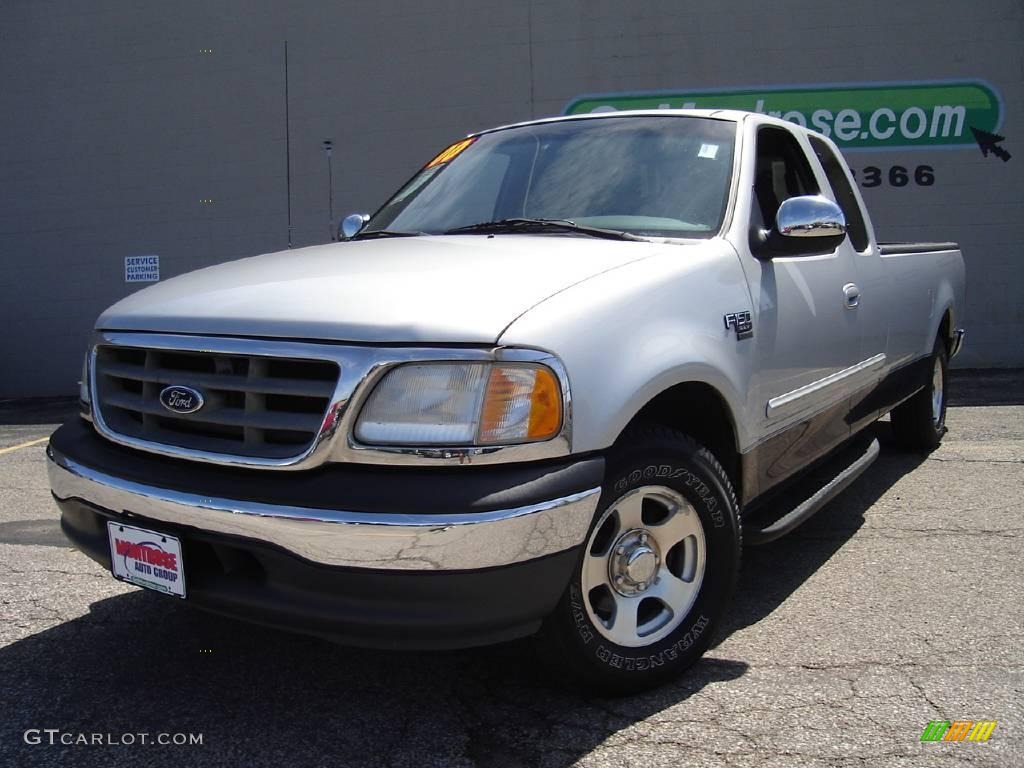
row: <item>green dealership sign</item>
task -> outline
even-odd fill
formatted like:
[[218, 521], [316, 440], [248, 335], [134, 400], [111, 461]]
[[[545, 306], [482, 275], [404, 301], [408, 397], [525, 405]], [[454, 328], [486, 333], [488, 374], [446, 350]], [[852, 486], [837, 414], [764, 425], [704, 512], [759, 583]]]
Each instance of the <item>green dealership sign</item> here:
[[764, 113], [783, 118], [830, 136], [843, 149], [913, 148], [977, 146], [977, 132], [995, 133], [1002, 120], [1002, 101], [996, 90], [989, 84], [979, 81], [955, 81], [951, 82], [892, 83], [844, 85], [752, 88], [732, 90], [625, 93], [578, 97], [566, 105], [565, 114], [641, 109], [699, 108], [736, 109]]

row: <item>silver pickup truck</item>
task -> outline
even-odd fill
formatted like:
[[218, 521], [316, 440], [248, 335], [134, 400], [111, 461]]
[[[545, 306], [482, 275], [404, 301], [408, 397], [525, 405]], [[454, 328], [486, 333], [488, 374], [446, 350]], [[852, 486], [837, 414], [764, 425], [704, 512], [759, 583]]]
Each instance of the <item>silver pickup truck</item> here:
[[342, 242], [223, 263], [163, 282], [128, 297], [101, 314], [86, 358], [81, 389], [81, 417], [57, 430], [48, 447], [50, 481], [68, 539], [116, 577], [222, 614], [360, 645], [399, 648], [460, 648], [534, 634], [552, 668], [592, 688], [624, 692], [658, 684], [691, 665], [710, 644], [736, 583], [742, 545], [766, 542], [798, 526], [865, 468], [879, 451], [868, 426], [890, 411], [895, 435], [915, 450], [935, 449], [944, 432], [947, 363], [961, 345], [965, 265], [955, 244], [879, 245], [850, 172], [832, 141], [764, 114], [665, 110], [540, 120], [473, 134], [439, 153], [375, 214], [345, 219]]

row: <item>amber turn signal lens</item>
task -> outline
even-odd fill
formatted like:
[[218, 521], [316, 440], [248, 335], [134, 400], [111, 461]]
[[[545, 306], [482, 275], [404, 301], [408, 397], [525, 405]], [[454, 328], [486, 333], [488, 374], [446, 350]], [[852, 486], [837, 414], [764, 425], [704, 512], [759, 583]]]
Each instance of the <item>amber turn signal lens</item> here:
[[531, 407], [528, 430], [528, 438], [534, 440], [546, 439], [554, 436], [558, 431], [561, 425], [561, 392], [554, 374], [549, 369], [538, 369], [535, 380], [531, 400]]
[[479, 443], [495, 444], [545, 440], [555, 436], [560, 429], [562, 417], [562, 397], [557, 378], [551, 370], [543, 366], [526, 364], [496, 364], [491, 370], [482, 409], [479, 433]]

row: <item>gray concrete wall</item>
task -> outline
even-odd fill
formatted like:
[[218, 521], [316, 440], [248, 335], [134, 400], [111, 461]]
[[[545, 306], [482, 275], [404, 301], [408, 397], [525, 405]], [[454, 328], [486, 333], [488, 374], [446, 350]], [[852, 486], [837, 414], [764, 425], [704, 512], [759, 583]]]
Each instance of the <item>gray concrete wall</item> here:
[[[960, 363], [975, 366], [1024, 365], [1024, 9], [1018, 0], [829, 3], [788, 0], [773, 3], [469, 1], [294, 4], [269, 0], [210, 2], [6, 0], [0, 7], [0, 311], [4, 326], [0, 396], [50, 395], [73, 392], [90, 325], [102, 308], [140, 286], [123, 282], [124, 256], [159, 254], [163, 278], [231, 258], [281, 249], [287, 246], [283, 43], [289, 40], [293, 245], [324, 243], [329, 237], [327, 169], [321, 141], [333, 138], [335, 213], [372, 209], [444, 143], [477, 128], [559, 112], [580, 93], [801, 83], [984, 78], [999, 88], [1005, 103], [1005, 147], [1017, 155], [1007, 164], [972, 151], [915, 152], [912, 163], [928, 162], [936, 168], [936, 184], [927, 190], [864, 189], [881, 237], [961, 241], [969, 269], [969, 344]], [[859, 167], [879, 159], [862, 153], [850, 162]]]

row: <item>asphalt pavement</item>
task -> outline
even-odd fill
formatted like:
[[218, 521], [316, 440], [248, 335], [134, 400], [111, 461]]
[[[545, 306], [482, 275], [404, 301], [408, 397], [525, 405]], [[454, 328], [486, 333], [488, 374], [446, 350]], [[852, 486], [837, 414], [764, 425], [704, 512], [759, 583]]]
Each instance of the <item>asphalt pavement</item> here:
[[[303, 766], [307, 765], [514, 768], [521, 766], [872, 766], [1024, 765], [1024, 579], [1021, 568], [1024, 503], [1024, 372], [957, 375], [945, 443], [929, 457], [898, 451], [882, 423], [883, 454], [864, 476], [803, 527], [784, 539], [746, 552], [742, 578], [728, 624], [707, 656], [680, 681], [644, 695], [612, 699], [587, 698], [552, 684], [528, 642], [453, 653], [391, 653], [354, 649], [206, 615], [175, 600], [126, 586], [65, 543], [45, 479], [44, 438], [75, 409], [65, 400], [0, 403], [0, 765]], [[985, 743], [921, 743], [922, 730], [932, 720], [995, 720], [998, 724]]]

